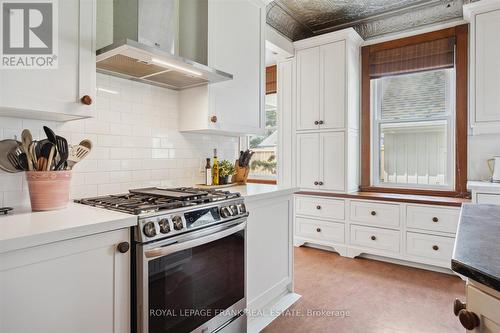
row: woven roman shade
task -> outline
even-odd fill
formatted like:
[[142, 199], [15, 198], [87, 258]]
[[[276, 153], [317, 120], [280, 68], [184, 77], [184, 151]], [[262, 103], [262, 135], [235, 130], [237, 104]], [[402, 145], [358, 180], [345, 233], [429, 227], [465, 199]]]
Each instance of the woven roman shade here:
[[455, 58], [455, 37], [449, 37], [415, 44], [407, 45], [400, 47], [370, 52], [369, 59], [369, 75], [371, 79], [387, 76], [406, 74], [430, 70], [450, 68], [454, 68]]

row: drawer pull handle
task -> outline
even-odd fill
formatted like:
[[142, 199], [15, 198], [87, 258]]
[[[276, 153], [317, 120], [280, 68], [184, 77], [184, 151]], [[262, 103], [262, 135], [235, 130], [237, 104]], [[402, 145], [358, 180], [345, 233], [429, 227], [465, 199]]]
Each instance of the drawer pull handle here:
[[315, 180], [314, 185], [319, 185], [319, 183], [320, 182], [316, 181]]
[[437, 223], [439, 220], [437, 217], [433, 217], [432, 220], [432, 221]]
[[318, 233], [321, 232], [321, 228], [317, 228], [316, 230]]
[[439, 249], [440, 248], [436, 245], [433, 245], [432, 249], [435, 251], [438, 251]]
[[466, 309], [466, 303], [463, 302], [458, 299], [455, 299], [453, 307], [453, 309], [455, 316], [458, 316], [459, 312], [464, 309]]
[[325, 184], [321, 181], [319, 181], [319, 185], [321, 186]]
[[376, 215], [376, 211], [371, 211], [371, 215], [374, 216]]
[[316, 208], [317, 210], [321, 210], [322, 207], [319, 205], [317, 205]]
[[215, 116], [211, 116], [210, 121], [215, 124], [215, 122], [216, 124], [218, 120], [217, 116], [213, 115]]
[[325, 121], [321, 120], [319, 122], [320, 125], [324, 124], [324, 122]]
[[315, 126], [316, 125], [319, 125], [319, 121], [314, 121]]
[[468, 330], [473, 330], [480, 325], [480, 320], [478, 316], [474, 313], [463, 309], [459, 311], [459, 315], [458, 316], [461, 323], [464, 328]]
[[373, 235], [369, 238], [371, 238], [371, 240], [375, 241], [376, 240], [376, 236]]

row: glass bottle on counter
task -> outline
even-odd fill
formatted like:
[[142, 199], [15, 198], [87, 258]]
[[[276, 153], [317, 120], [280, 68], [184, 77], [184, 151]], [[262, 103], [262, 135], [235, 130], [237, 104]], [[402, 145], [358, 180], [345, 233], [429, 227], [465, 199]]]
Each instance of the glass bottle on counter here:
[[212, 173], [211, 160], [210, 158], [206, 158], [205, 175], [205, 185], [209, 186], [212, 185]]
[[219, 185], [219, 167], [217, 155], [217, 149], [214, 149], [214, 160], [212, 170], [212, 185]]

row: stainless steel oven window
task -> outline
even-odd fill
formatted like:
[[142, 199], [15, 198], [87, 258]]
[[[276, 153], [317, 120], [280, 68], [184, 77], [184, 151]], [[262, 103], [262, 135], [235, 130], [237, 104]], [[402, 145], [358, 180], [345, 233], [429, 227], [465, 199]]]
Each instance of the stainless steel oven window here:
[[137, 316], [138, 331], [143, 333], [170, 332], [212, 332], [245, 310], [245, 237], [246, 217], [205, 229], [158, 242], [138, 246], [137, 257], [138, 272], [137, 285], [137, 299], [138, 303]]

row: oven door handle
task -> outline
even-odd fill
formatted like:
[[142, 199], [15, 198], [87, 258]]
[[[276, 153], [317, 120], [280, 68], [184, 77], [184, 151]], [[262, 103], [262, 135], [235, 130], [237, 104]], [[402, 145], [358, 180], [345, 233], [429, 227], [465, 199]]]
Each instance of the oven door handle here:
[[209, 235], [195, 239], [179, 243], [175, 243], [164, 247], [160, 247], [151, 249], [144, 252], [145, 257], [150, 260], [159, 257], [167, 256], [167, 255], [184, 250], [198, 246], [214, 241], [215, 241], [245, 229], [246, 225], [246, 221], [237, 225]]

